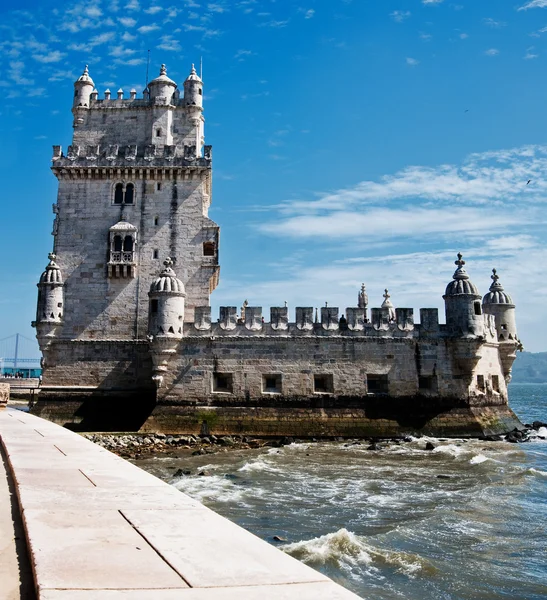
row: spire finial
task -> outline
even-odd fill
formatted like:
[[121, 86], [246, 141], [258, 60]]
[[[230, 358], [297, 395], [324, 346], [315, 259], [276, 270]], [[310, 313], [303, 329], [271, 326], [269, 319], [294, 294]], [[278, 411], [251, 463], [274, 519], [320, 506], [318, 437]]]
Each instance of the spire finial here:
[[460, 251], [457, 255], [458, 259], [455, 263], [458, 267], [462, 268], [464, 264], [465, 266], [465, 262], [466, 261], [462, 260], [463, 256]]
[[196, 74], [195, 66], [193, 62], [192, 64], [191, 70], [191, 74]]
[[89, 75], [88, 66], [86, 63], [83, 73], [83, 75]]
[[48, 259], [52, 262], [54, 262], [56, 260], [57, 256], [55, 253], [51, 252], [48, 255]]
[[174, 263], [172, 259], [169, 257], [167, 257], [163, 262], [164, 266], [165, 264], [166, 269], [168, 269], [172, 267]]
[[164, 64], [162, 64], [160, 68], [160, 76], [164, 75], [164, 77], [167, 73], [166, 69], [166, 65]]
[[493, 275], [491, 275], [491, 278], [496, 284], [499, 279], [499, 276], [497, 275], [497, 271], [494, 267], [492, 270]]
[[387, 288], [386, 288], [384, 292], [383, 296], [386, 301], [390, 298], [390, 295]]

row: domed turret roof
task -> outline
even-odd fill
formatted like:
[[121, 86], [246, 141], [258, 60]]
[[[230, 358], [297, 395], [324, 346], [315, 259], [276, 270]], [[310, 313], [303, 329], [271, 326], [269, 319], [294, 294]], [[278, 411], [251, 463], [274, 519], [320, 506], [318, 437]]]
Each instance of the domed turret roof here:
[[94, 87], [94, 83], [91, 77], [89, 76], [88, 65], [85, 65], [85, 67], [83, 73], [78, 79], [75, 83], [85, 83], [90, 85]]
[[499, 280], [496, 269], [492, 269], [492, 273], [491, 278], [493, 281], [489, 289], [490, 291], [484, 297], [482, 303], [485, 304], [513, 304], [511, 297], [505, 292], [503, 287]]
[[49, 253], [48, 257], [50, 261], [45, 270], [42, 274], [40, 278], [40, 284], [49, 283], [62, 284], [63, 282], [61, 271], [59, 267], [55, 262], [56, 256], [54, 253]]
[[171, 267], [173, 265], [173, 261], [168, 257], [164, 262], [165, 267], [161, 272], [158, 278], [153, 281], [150, 287], [150, 293], [159, 292], [168, 292], [185, 293], [184, 283], [179, 279], [178, 279], [175, 273]]
[[137, 231], [137, 227], [126, 221], [122, 219], [110, 228], [110, 231]]
[[165, 64], [162, 64], [160, 70], [160, 75], [149, 83], [148, 85], [151, 86], [159, 84], [166, 85], [170, 85], [177, 88], [177, 84], [173, 80], [168, 77], [166, 73], [167, 73]]
[[445, 296], [452, 296], [461, 294], [480, 295], [475, 285], [470, 281], [469, 276], [463, 267], [465, 262], [462, 258], [462, 254], [458, 252], [458, 260], [454, 262], [458, 266], [453, 276], [453, 280], [448, 285], [445, 292]]
[[185, 81], [186, 82], [191, 81], [202, 82], [201, 78], [197, 75], [194, 64], [192, 64], [191, 72]]

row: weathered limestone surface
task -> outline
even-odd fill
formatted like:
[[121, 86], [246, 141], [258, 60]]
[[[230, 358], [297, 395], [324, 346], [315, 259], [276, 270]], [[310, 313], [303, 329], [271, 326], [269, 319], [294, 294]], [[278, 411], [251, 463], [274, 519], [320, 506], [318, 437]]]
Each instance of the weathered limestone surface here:
[[0, 407], [7, 404], [9, 399], [10, 391], [10, 384], [8, 383], [0, 383]]
[[351, 600], [355, 595], [335, 584], [322, 574], [306, 566], [213, 512], [167, 484], [75, 434], [54, 424], [17, 411], [0, 411], [0, 440], [8, 458], [9, 467], [15, 481], [38, 594], [41, 600], [142, 599], [229, 599], [288, 598]]

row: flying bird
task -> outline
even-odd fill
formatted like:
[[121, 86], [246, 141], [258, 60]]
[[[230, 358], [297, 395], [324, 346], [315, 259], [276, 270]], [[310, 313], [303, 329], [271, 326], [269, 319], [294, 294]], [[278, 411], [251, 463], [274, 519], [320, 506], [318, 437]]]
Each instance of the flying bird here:
[[531, 180], [528, 180], [526, 184], [527, 185], [531, 183]]

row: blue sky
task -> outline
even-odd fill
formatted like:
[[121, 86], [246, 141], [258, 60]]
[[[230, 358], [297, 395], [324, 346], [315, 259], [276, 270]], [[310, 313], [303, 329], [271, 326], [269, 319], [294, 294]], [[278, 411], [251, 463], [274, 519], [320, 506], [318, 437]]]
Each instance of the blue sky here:
[[471, 278], [483, 294], [489, 289], [491, 267], [497, 267], [502, 282], [516, 302], [520, 338], [529, 351], [547, 351], [547, 304], [545, 228], [547, 201], [547, 0], [333, 0], [329, 1], [251, 0], [207, 2], [200, 0], [120, 0], [79, 2], [19, 0], [17, 10], [2, 9], [0, 24], [0, 134], [0, 165], [3, 183], [1, 248], [4, 259], [0, 303], [0, 339], [17, 331], [31, 337], [38, 279], [52, 245], [52, 204], [56, 199], [56, 180], [50, 172], [51, 144], [70, 144], [72, 85], [87, 64], [101, 96], [106, 88], [143, 91], [148, 48], [151, 54], [151, 77], [163, 62], [180, 86], [191, 66], [203, 57], [204, 99], [207, 143], [213, 144], [214, 174], [212, 217], [221, 227], [221, 284], [212, 297], [214, 312], [220, 304], [240, 306], [244, 299], [265, 308], [288, 301], [289, 306], [354, 305], [361, 282], [366, 282], [371, 307], [381, 305], [383, 289], [388, 286], [395, 306], [443, 308], [442, 294], [453, 272], [456, 252], [463, 252]]

